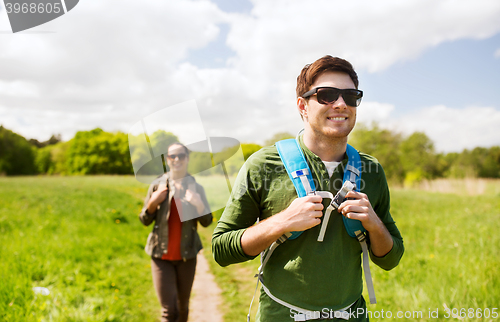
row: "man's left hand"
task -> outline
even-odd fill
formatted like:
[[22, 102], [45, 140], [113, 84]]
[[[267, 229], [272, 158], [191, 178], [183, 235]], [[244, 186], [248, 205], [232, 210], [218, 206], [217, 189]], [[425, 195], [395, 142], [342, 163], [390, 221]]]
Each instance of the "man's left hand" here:
[[342, 203], [338, 209], [338, 212], [348, 218], [353, 219], [359, 220], [367, 231], [372, 231], [380, 229], [384, 225], [373, 209], [367, 195], [363, 193], [353, 191], [349, 191], [346, 196], [346, 200]]
[[351, 219], [360, 220], [363, 226], [370, 234], [371, 248], [374, 255], [380, 257], [384, 256], [392, 249], [393, 245], [392, 237], [383, 223], [373, 209], [367, 195], [363, 193], [353, 191], [349, 191], [346, 196], [347, 199], [341, 204], [338, 210], [341, 214]]

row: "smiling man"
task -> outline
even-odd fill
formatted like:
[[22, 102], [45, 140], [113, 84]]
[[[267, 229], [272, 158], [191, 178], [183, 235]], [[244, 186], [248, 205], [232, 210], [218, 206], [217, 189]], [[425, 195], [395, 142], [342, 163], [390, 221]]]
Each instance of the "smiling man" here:
[[[360, 221], [366, 232], [371, 260], [386, 271], [396, 267], [404, 251], [402, 238], [390, 213], [390, 196], [384, 171], [376, 159], [360, 152], [362, 176], [359, 192], [351, 191], [338, 209], [338, 215], [333, 214], [329, 219], [323, 242], [318, 242], [318, 235], [326, 207], [329, 203], [317, 194], [299, 198], [285, 168], [275, 145], [262, 149], [251, 156], [240, 171], [231, 196], [214, 232], [212, 246], [215, 260], [223, 266], [252, 259], [266, 250], [283, 235], [303, 231], [301, 235], [295, 239], [284, 242], [269, 256], [261, 277], [266, 289], [261, 290], [257, 321], [301, 321], [318, 319], [333, 320], [343, 312], [349, 313], [350, 321], [368, 321], [368, 316], [358, 312], [366, 312], [366, 305], [362, 293], [361, 246], [357, 239], [349, 236], [343, 224], [342, 216]], [[337, 57], [326, 56], [304, 67], [297, 79], [297, 107], [304, 124], [304, 130], [297, 140], [308, 164], [318, 191], [328, 191], [335, 195], [342, 185], [344, 171], [348, 160], [346, 152], [348, 136], [355, 124], [357, 111], [363, 94], [358, 88], [357, 74], [350, 63]], [[299, 312], [316, 312], [319, 314], [296, 314]]]

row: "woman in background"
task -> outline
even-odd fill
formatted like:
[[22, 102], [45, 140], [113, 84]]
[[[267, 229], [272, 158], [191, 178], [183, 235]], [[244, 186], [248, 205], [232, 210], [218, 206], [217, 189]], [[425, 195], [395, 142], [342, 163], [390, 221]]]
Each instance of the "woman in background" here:
[[161, 322], [186, 322], [188, 319], [190, 295], [195, 273], [197, 253], [203, 248], [197, 232], [197, 222], [206, 228], [212, 221], [212, 217], [204, 190], [187, 171], [189, 160], [189, 150], [182, 143], [174, 143], [169, 146], [167, 154], [167, 163], [170, 170], [165, 174], [155, 180], [150, 186], [141, 212], [139, 216], [142, 223], [147, 226], [154, 222], [153, 229], [148, 238], [145, 250], [152, 259], [151, 265], [152, 269], [153, 283], [162, 308], [161, 317]]

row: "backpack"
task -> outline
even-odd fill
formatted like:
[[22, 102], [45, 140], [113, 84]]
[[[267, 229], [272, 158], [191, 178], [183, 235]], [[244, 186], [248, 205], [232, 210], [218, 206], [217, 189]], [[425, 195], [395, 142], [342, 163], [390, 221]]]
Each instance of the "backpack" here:
[[[301, 148], [298, 143], [297, 139], [287, 139], [276, 143], [277, 150], [288, 174], [293, 183], [299, 198], [309, 195], [319, 195], [325, 199], [330, 199], [331, 201], [325, 212], [322, 222], [318, 238], [318, 242], [322, 242], [326, 231], [331, 212], [337, 209], [344, 200], [347, 193], [352, 190], [359, 191], [361, 180], [362, 165], [358, 151], [348, 144], [347, 145], [346, 153], [348, 157], [348, 162], [345, 168], [342, 187], [334, 197], [330, 191], [316, 191], [315, 185], [311, 172]], [[276, 248], [288, 240], [293, 240], [299, 237], [304, 231], [297, 231], [285, 234], [270, 246], [268, 250], [261, 253], [261, 265], [258, 270], [257, 288], [260, 281], [264, 290], [269, 297], [275, 301], [289, 308], [301, 313], [295, 315], [295, 321], [303, 321], [319, 318], [318, 312], [310, 311], [281, 300], [272, 294], [268, 288], [264, 285], [262, 276], [263, 272], [263, 268]], [[369, 264], [369, 259], [368, 248], [366, 242], [366, 231], [359, 220], [352, 219], [342, 216], [345, 228], [349, 236], [357, 238], [360, 243], [363, 253], [363, 268], [367, 287], [369, 294], [370, 303], [375, 305], [376, 299]], [[338, 311], [341, 318], [348, 317], [348, 313], [346, 311], [351, 305]], [[250, 321], [250, 310], [246, 320]], [[253, 298], [250, 306], [250, 308], [253, 302]]]

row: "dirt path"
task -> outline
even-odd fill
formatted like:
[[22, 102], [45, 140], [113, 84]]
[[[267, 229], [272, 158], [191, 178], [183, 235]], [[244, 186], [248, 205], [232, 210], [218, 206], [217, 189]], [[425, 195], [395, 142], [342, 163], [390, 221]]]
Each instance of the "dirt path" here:
[[209, 269], [208, 263], [201, 250], [197, 257], [197, 262], [196, 273], [191, 296], [190, 303], [189, 322], [223, 322], [223, 315], [218, 310], [219, 305], [222, 301], [221, 296], [221, 292], [217, 284], [215, 283], [214, 278]]

